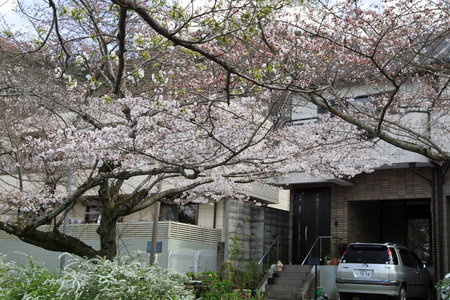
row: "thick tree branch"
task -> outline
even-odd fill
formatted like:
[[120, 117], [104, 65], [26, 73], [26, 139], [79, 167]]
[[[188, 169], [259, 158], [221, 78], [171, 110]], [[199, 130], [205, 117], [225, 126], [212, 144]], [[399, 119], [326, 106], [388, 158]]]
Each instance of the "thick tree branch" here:
[[124, 57], [125, 49], [126, 25], [127, 13], [127, 9], [121, 6], [119, 15], [118, 34], [117, 36], [119, 45], [118, 57], [119, 61], [118, 67], [114, 84], [114, 88], [113, 93], [119, 97], [123, 97], [121, 90], [121, 84], [123, 76], [125, 61]]
[[63, 234], [58, 231], [43, 232], [33, 227], [28, 226], [22, 227], [12, 225], [4, 222], [0, 222], [0, 229], [8, 233], [16, 236], [21, 240], [25, 242], [42, 248], [50, 251], [67, 252], [75, 254], [81, 257], [85, 257], [92, 258], [100, 254], [99, 252], [83, 242], [80, 239]]

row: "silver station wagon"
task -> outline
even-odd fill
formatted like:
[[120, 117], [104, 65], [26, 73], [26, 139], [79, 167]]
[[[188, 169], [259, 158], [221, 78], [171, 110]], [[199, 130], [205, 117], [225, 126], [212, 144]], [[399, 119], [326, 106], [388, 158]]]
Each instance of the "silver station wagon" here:
[[414, 297], [426, 299], [433, 299], [434, 293], [433, 281], [431, 275], [419, 258], [414, 252], [403, 246], [390, 243], [381, 244], [377, 243], [357, 243], [349, 245], [342, 257], [341, 261], [338, 266], [336, 277], [337, 289], [340, 300], [350, 300], [354, 297], [367, 298], [378, 296], [391, 296], [403, 300], [407, 298]]

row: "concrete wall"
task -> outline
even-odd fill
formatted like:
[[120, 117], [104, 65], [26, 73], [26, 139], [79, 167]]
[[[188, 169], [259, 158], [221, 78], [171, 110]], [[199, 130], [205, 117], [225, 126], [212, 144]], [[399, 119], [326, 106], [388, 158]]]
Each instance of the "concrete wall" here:
[[[6, 255], [5, 260], [19, 262], [25, 265], [28, 261], [28, 256], [33, 258], [40, 262], [43, 266], [49, 270], [59, 270], [61, 261], [60, 257], [62, 254], [61, 252], [57, 252], [49, 251], [44, 249], [21, 241], [22, 240], [15, 239], [13, 240], [0, 240], [0, 255]], [[86, 240], [85, 242], [91, 246], [95, 248], [99, 248], [99, 242], [95, 240]], [[66, 256], [66, 263], [70, 258]]]
[[[228, 199], [228, 210], [228, 257], [234, 260], [238, 260], [240, 255], [246, 261], [252, 260], [251, 254], [252, 250], [251, 239], [257, 239], [256, 232], [251, 230], [251, 223], [253, 222], [252, 215], [252, 210], [260, 208], [250, 203]], [[239, 249], [239, 253], [233, 254], [232, 248], [233, 244], [233, 239], [235, 239], [235, 244]]]
[[[336, 276], [337, 266], [332, 266], [334, 265], [328, 266], [318, 266], [318, 270], [319, 274], [318, 287], [322, 288], [323, 294], [327, 294], [328, 298], [329, 299], [333, 299], [337, 300], [338, 299], [338, 295], [336, 285]], [[314, 286], [314, 281], [313, 284]]]
[[159, 265], [165, 268], [174, 270], [185, 273], [190, 272], [200, 273], [207, 271], [218, 271], [217, 265], [218, 249], [217, 245], [206, 244], [202, 243], [182, 241], [173, 239], [168, 241], [167, 251], [162, 253], [162, 256]]
[[[268, 207], [262, 206], [257, 206], [250, 202], [243, 202], [235, 200], [229, 200], [228, 225], [228, 238], [225, 243], [227, 248], [228, 258], [230, 258], [233, 242], [239, 250], [238, 256], [231, 259], [236, 260], [240, 258], [246, 261], [259, 261], [262, 257], [273, 241], [277, 236], [284, 237], [288, 237], [289, 227], [289, 212]], [[287, 254], [287, 242], [285, 247], [283, 251]]]
[[[217, 271], [217, 245], [197, 242], [193, 242], [171, 239], [159, 239], [162, 243], [162, 251], [157, 256], [157, 263], [160, 267], [172, 269], [181, 272], [189, 272], [194, 271], [194, 267], [198, 265], [198, 272], [202, 272], [208, 270], [213, 271]], [[41, 263], [49, 270], [59, 270], [61, 261], [59, 257], [63, 253], [48, 251], [43, 249], [26, 243], [19, 240], [0, 240], [0, 255], [6, 255], [6, 261], [14, 261], [26, 264], [28, 260], [27, 255], [36, 259]], [[138, 251], [143, 252], [147, 252], [147, 244], [151, 239], [137, 238], [131, 239], [119, 239], [118, 244], [118, 256], [124, 255]], [[96, 240], [82, 240], [95, 248], [99, 248], [99, 242]], [[149, 263], [150, 259], [150, 255], [144, 255], [144, 263]], [[169, 254], [173, 252], [172, 264], [170, 264]], [[71, 258], [66, 257], [66, 262]]]

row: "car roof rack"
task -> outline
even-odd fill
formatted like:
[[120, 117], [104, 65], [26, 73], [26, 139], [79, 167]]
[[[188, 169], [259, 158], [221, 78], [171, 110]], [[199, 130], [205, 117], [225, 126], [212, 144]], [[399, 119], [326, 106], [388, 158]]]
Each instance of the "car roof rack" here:
[[350, 243], [349, 245], [378, 245], [393, 246], [397, 247], [408, 248], [405, 245], [391, 242], [384, 242], [386, 243], [378, 242], [358, 242], [354, 243]]

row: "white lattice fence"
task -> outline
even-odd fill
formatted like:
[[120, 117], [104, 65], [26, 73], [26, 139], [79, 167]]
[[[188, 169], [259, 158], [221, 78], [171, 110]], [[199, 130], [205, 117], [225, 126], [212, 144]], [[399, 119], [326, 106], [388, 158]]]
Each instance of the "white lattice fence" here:
[[[221, 234], [221, 230], [219, 229], [208, 228], [195, 225], [181, 223], [170, 221], [166, 221], [162, 222], [158, 222], [158, 230], [157, 239], [174, 239], [212, 244], [220, 243]], [[148, 238], [152, 236], [153, 226], [153, 222], [138, 222], [136, 223], [119, 223], [117, 226], [117, 234], [122, 238]], [[67, 224], [67, 234], [82, 239], [98, 239], [99, 237], [96, 231], [98, 230], [99, 224]], [[3, 231], [0, 231], [0, 240], [13, 239], [18, 239], [14, 236], [10, 235]], [[52, 226], [42, 226], [38, 229], [45, 231], [49, 231], [52, 230]], [[59, 231], [63, 231], [63, 227], [61, 227]]]

